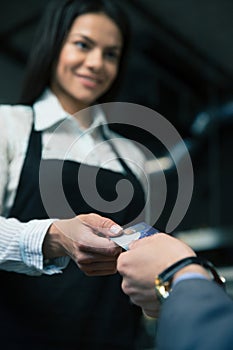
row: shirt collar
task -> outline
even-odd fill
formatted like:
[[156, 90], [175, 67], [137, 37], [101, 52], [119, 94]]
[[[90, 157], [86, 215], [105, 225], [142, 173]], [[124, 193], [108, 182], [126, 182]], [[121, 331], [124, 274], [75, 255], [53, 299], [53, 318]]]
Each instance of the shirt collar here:
[[[35, 114], [34, 119], [34, 125], [36, 131], [41, 131], [45, 130], [58, 123], [66, 119], [74, 119], [74, 117], [66, 112], [65, 112], [56, 96], [52, 92], [50, 89], [46, 89], [46, 90], [33, 106]], [[107, 125], [107, 121], [103, 111], [99, 104], [91, 107], [93, 114], [93, 122], [89, 128], [84, 132], [88, 132], [100, 133], [100, 126], [107, 137], [110, 131], [109, 130]]]
[[34, 116], [34, 122], [35, 130], [37, 131], [41, 131], [46, 129], [67, 118], [68, 118], [68, 115], [63, 109], [55, 95], [50, 91], [52, 90], [47, 89], [42, 95], [39, 100], [37, 100], [33, 107], [35, 115]]

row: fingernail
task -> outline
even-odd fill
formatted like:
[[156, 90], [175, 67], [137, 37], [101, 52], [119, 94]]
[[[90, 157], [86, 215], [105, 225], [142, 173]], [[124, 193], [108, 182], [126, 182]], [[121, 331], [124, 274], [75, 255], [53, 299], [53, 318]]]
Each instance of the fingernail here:
[[120, 226], [115, 224], [111, 226], [110, 231], [111, 233], [116, 234], [118, 234], [124, 229]]

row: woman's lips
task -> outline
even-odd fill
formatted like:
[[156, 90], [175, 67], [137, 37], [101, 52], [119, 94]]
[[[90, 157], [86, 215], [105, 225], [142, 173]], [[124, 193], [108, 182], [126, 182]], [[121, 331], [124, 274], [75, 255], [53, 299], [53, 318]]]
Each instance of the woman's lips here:
[[93, 77], [84, 75], [76, 74], [76, 75], [81, 83], [86, 87], [90, 88], [94, 88], [101, 83], [101, 80]]

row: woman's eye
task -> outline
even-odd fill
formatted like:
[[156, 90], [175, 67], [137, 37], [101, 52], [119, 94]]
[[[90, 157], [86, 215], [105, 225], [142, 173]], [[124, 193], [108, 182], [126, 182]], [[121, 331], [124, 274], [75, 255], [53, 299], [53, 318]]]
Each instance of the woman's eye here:
[[76, 41], [75, 44], [75, 45], [81, 49], [86, 50], [84, 49], [88, 49], [88, 44], [84, 42], [80, 41]]
[[117, 61], [119, 60], [119, 56], [120, 56], [118, 52], [114, 51], [109, 51], [105, 52], [105, 57], [110, 60]]

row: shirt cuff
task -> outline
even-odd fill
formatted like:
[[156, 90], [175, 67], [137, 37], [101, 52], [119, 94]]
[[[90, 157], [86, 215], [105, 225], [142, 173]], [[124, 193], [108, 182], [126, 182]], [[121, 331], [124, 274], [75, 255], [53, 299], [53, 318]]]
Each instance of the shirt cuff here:
[[191, 279], [208, 279], [207, 277], [200, 273], [188, 272], [186, 273], [185, 273], [176, 278], [174, 282], [172, 283], [172, 287], [173, 289], [175, 285], [184, 280]]
[[46, 219], [44, 220], [32, 220], [27, 223], [24, 228], [20, 240], [20, 251], [23, 262], [28, 266], [34, 268], [40, 272], [49, 275], [62, 272], [61, 270], [67, 266], [70, 259], [69, 257], [62, 257], [54, 259], [49, 260], [45, 263], [43, 258], [42, 249], [43, 242], [48, 229], [53, 222], [58, 219]]

